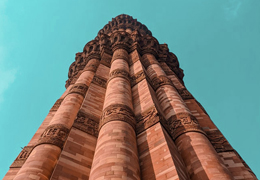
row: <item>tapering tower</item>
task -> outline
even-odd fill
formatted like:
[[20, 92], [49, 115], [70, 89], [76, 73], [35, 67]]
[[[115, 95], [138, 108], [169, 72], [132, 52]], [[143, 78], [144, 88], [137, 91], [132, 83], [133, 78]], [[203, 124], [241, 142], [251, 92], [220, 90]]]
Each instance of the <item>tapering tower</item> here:
[[97, 180], [101, 179], [162, 180], [166, 179], [197, 180], [222, 180], [245, 179], [252, 180], [257, 179], [254, 174], [213, 123], [204, 109], [185, 87], [183, 80], [183, 72], [179, 65], [177, 57], [168, 49], [167, 44], [159, 44], [147, 27], [130, 16], [122, 14], [113, 19], [100, 30], [96, 38], [86, 44], [82, 52], [76, 54], [75, 61], [71, 64], [66, 85], [66, 90], [53, 106], [45, 119], [31, 140], [14, 161], [3, 180], [13, 180], [36, 179], [45, 180], [68, 179], [72, 180], [83, 179]]

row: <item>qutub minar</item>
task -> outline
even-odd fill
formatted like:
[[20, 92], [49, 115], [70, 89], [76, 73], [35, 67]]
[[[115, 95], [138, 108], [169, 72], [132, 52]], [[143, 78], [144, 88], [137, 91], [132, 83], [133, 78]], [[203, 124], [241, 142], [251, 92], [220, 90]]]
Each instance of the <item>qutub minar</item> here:
[[56, 179], [69, 180], [89, 179], [94, 180], [106, 179], [117, 180], [123, 179], [132, 180], [163, 180], [167, 179], [176, 180], [236, 180], [240, 179], [253, 180], [257, 179], [255, 175], [214, 124], [204, 109], [185, 87], [183, 80], [183, 71], [179, 66], [178, 58], [168, 49], [167, 44], [159, 44], [147, 27], [130, 16], [122, 14], [113, 19], [100, 30], [96, 38], [86, 44], [82, 52], [76, 54], [75, 62], [71, 64], [64, 94], [56, 101], [43, 122], [29, 143], [23, 149], [11, 166], [3, 180], [25, 180], [29, 179], [38, 180]]

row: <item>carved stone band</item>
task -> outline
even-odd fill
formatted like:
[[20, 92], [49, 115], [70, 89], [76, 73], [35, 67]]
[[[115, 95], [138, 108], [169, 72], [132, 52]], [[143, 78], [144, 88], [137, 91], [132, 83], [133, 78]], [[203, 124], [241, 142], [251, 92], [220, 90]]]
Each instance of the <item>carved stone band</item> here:
[[61, 148], [62, 149], [70, 131], [67, 127], [61, 124], [56, 124], [48, 126], [42, 134], [39, 140], [38, 141], [36, 146], [42, 144], [52, 144]]
[[160, 64], [158, 62], [153, 55], [149, 54], [144, 54], [141, 59], [141, 61], [144, 67], [147, 69], [150, 65], [155, 64]]
[[188, 113], [179, 113], [169, 118], [167, 122], [169, 126], [171, 135], [172, 135], [173, 139], [175, 139], [181, 135], [182, 134], [188, 132], [199, 132], [204, 134], [205, 135], [206, 135], [204, 131], [201, 128], [196, 118], [190, 114]]
[[80, 111], [79, 111], [77, 115], [77, 117], [74, 122], [73, 127], [74, 127], [84, 132], [94, 136], [97, 137], [98, 137], [98, 130], [99, 120], [96, 119], [90, 115], [84, 113]]
[[193, 99], [193, 97], [190, 93], [186, 88], [182, 88], [184, 89], [178, 89], [178, 92], [180, 96], [181, 96], [183, 100], [192, 99]]
[[160, 86], [166, 85], [169, 85], [174, 86], [171, 80], [166, 76], [158, 76], [156, 77], [151, 80], [152, 86], [155, 92]]
[[50, 110], [51, 111], [57, 111], [63, 100], [64, 99], [58, 99]]
[[110, 72], [109, 76], [110, 76], [108, 81], [109, 81], [114, 78], [116, 77], [120, 77], [126, 79], [128, 82], [129, 80], [129, 73], [126, 71], [120, 69], [116, 69], [114, 70], [111, 72]]
[[160, 115], [156, 108], [157, 107], [152, 106], [152, 107], [141, 113], [140, 115], [136, 116], [137, 123], [136, 126], [136, 133], [138, 134], [142, 132], [155, 124], [160, 121], [162, 117]]
[[33, 148], [33, 146], [25, 146], [15, 160], [10, 167], [11, 168], [18, 168], [22, 167], [22, 166], [29, 156]]
[[[117, 42], [113, 44], [112, 47], [112, 51], [115, 51], [119, 49], [122, 49], [126, 51], [129, 51], [129, 44], [125, 42]], [[113, 62], [114, 57], [112, 60]]]
[[88, 89], [88, 86], [86, 84], [80, 83], [76, 83], [78, 84], [74, 84], [72, 88], [70, 90], [68, 94], [75, 93], [82, 95], [84, 98]]
[[92, 82], [94, 83], [92, 84], [95, 84], [103, 88], [106, 88], [106, 85], [107, 81], [106, 80], [95, 75], [93, 78]]
[[144, 71], [139, 71], [138, 73], [130, 77], [131, 88], [132, 87], [134, 86], [143, 80], [144, 78], [145, 80], [145, 75]]
[[206, 132], [209, 139], [211, 143], [215, 149], [218, 153], [221, 152], [233, 151], [233, 148], [232, 147], [226, 139], [219, 130], [210, 130]]
[[108, 122], [113, 121], [123, 121], [129, 123], [135, 130], [135, 124], [136, 124], [134, 116], [134, 114], [130, 108], [128, 106], [120, 104], [113, 104], [115, 105], [111, 105], [104, 109], [102, 115], [100, 122], [99, 128], [100, 130], [102, 126]]

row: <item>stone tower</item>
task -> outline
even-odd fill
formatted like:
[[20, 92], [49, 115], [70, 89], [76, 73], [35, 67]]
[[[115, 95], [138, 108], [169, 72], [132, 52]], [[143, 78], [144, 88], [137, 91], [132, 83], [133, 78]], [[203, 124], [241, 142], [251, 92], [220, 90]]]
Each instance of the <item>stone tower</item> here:
[[201, 105], [190, 93], [185, 87], [183, 80], [184, 75], [177, 58], [168, 48], [166, 44], [159, 44], [147, 27], [130, 16], [122, 14], [113, 19], [100, 30], [96, 38], [86, 44], [82, 52], [76, 54], [75, 61], [71, 64], [66, 85], [66, 90], [51, 108], [47, 116], [31, 140], [14, 161], [3, 180], [14, 180], [36, 179], [45, 180], [50, 179], [73, 180], [84, 179], [98, 180], [102, 179], [153, 180], [177, 179], [186, 180], [205, 180], [258, 179], [239, 155], [231, 146], [209, 117], [207, 113]]

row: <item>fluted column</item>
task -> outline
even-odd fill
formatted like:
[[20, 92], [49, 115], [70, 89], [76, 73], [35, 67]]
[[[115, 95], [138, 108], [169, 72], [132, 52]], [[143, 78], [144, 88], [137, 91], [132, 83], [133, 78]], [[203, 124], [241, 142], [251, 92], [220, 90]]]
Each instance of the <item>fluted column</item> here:
[[200, 127], [195, 117], [191, 113], [182, 99], [173, 85], [171, 81], [166, 75], [158, 63], [154, 55], [146, 53], [148, 54], [144, 54], [142, 60], [144, 65], [147, 69], [147, 73], [151, 81], [153, 87], [156, 93], [157, 98], [163, 111], [172, 136], [179, 151], [187, 167], [189, 173], [192, 180], [211, 179], [222, 179], [228, 180], [233, 179], [225, 166], [219, 157], [203, 131]]
[[135, 180], [140, 179], [139, 172], [140, 174], [137, 151], [136, 136], [134, 128], [135, 126], [135, 121], [133, 111], [131, 88], [129, 80], [129, 75], [128, 54], [126, 50], [122, 49], [118, 49], [114, 51], [110, 71], [110, 77], [108, 81], [102, 116], [100, 123], [100, 129], [90, 175], [90, 180], [105, 179], [129, 179]]
[[96, 69], [100, 61], [96, 59], [91, 59], [86, 66], [74, 85], [73, 84], [68, 93], [64, 98], [59, 108], [53, 117], [48, 126], [42, 134], [36, 145], [30, 154], [27, 160], [18, 173], [14, 179], [16, 180], [33, 179], [47, 180], [50, 178], [54, 168], [57, 162], [62, 149], [73, 123], [79, 109], [83, 101], [85, 95], [87, 91], [89, 85], [94, 75]]

